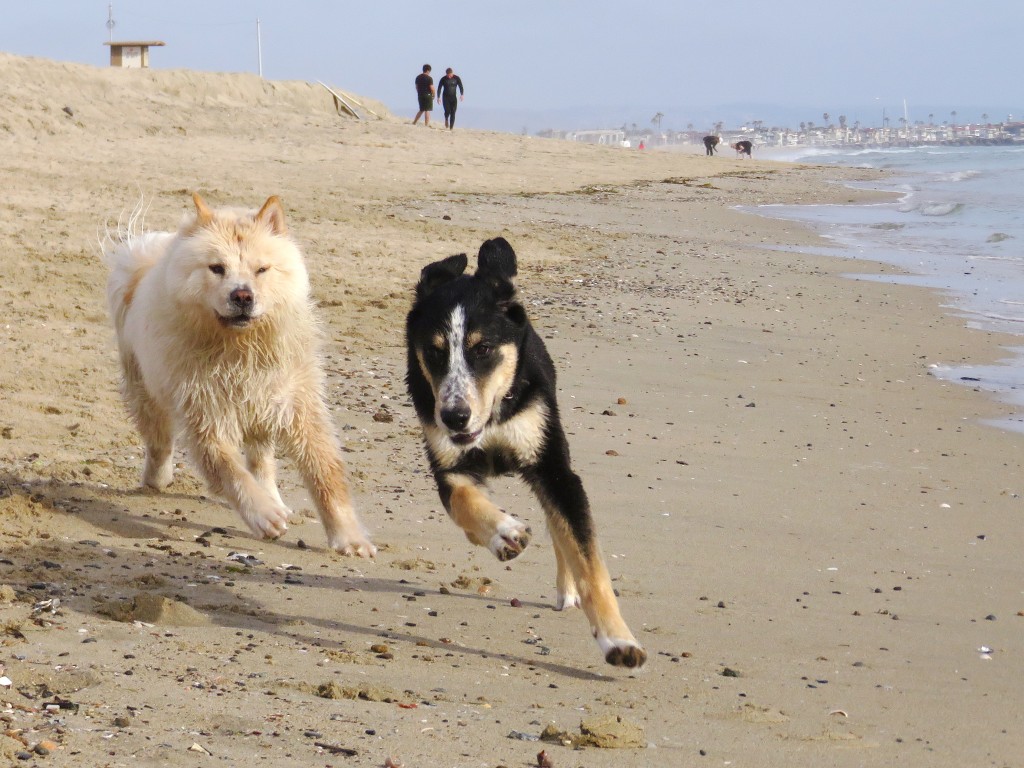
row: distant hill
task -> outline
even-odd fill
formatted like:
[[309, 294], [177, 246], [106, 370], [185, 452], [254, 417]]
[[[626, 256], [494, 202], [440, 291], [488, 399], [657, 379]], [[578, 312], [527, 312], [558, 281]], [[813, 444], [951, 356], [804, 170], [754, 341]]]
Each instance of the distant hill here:
[[[186, 70], [126, 69], [84, 65], [31, 57], [21, 57], [0, 52], [0, 139], [5, 133], [40, 132], [52, 135], [78, 129], [85, 124], [103, 124], [112, 135], [122, 126], [137, 125], [165, 128], [176, 113], [187, 113], [195, 107], [215, 107], [244, 110], [256, 107], [286, 109], [313, 115], [336, 115], [333, 96], [319, 84], [296, 81], [268, 81], [253, 74], [201, 72]], [[339, 86], [331, 86], [347, 99], [354, 98], [382, 117], [390, 117], [389, 110], [379, 102], [342, 91]], [[111, 123], [112, 106], [125, 119]]]

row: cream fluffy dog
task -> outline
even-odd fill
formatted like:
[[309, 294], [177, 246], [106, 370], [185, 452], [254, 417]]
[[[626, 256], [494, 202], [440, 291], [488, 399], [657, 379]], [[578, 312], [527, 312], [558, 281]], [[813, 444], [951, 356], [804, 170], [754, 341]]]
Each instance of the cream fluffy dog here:
[[105, 239], [103, 250], [111, 269], [107, 293], [122, 362], [124, 399], [147, 447], [142, 484], [160, 490], [172, 481], [175, 436], [180, 436], [212, 491], [225, 498], [257, 535], [274, 539], [285, 533], [291, 512], [281, 499], [275, 479], [274, 447], [281, 447], [295, 462], [316, 505], [331, 549], [371, 558], [376, 551], [353, 511], [338, 443], [323, 397], [323, 375], [317, 352], [320, 337], [301, 251], [288, 235], [280, 200], [271, 196], [258, 212], [229, 208], [212, 210], [195, 194], [195, 215], [187, 218], [177, 232], [136, 232], [138, 215]]

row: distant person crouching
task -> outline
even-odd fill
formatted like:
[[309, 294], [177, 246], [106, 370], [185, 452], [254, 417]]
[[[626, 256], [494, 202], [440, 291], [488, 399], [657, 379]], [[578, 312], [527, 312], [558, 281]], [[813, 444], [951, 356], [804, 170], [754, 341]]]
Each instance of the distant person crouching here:
[[742, 140], [730, 145], [736, 151], [738, 156], [742, 157], [744, 154], [749, 158], [751, 158], [752, 144], [749, 140]]
[[713, 135], [708, 135], [703, 138], [703, 143], [706, 149], [706, 156], [713, 156], [720, 141], [720, 137]]

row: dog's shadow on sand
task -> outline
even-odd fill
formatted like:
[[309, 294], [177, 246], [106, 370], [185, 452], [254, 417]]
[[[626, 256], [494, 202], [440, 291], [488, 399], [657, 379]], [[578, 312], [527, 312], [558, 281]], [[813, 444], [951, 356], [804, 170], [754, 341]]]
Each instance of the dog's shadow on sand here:
[[[138, 594], [151, 593], [177, 598], [188, 584], [188, 603], [213, 625], [240, 630], [257, 630], [303, 640], [327, 650], [347, 651], [345, 638], [366, 637], [446, 653], [463, 654], [541, 669], [551, 674], [592, 682], [614, 682], [616, 678], [538, 658], [446, 641], [413, 632], [411, 628], [385, 629], [321, 615], [297, 615], [278, 612], [259, 601], [240, 595], [233, 583], [257, 588], [330, 590], [340, 595], [347, 592], [392, 593], [411, 600], [434, 588], [403, 578], [377, 578], [360, 573], [374, 564], [337, 559], [324, 551], [325, 564], [335, 570], [348, 567], [350, 575], [324, 574], [273, 566], [247, 557], [244, 552], [275, 547], [285, 552], [308, 548], [296, 541], [262, 542], [231, 528], [213, 528], [186, 519], [184, 510], [216, 503], [200, 495], [118, 490], [92, 483], [28, 480], [0, 472], [0, 510], [13, 511], [14, 529], [20, 516], [25, 522], [24, 547], [12, 547], [0, 560], [0, 581], [44, 597], [58, 597], [66, 608], [112, 621], [111, 605], [119, 604], [127, 609]], [[97, 533], [78, 541], [43, 539], [33, 533], [32, 519], [40, 515], [72, 517]], [[132, 499], [141, 496], [159, 499], [161, 507], [179, 505], [174, 514], [154, 517], [128, 509]], [[243, 555], [227, 561], [202, 553], [214, 540], [219, 549], [235, 549]], [[493, 598], [454, 591], [438, 599], [493, 603]], [[337, 613], [344, 613], [345, 599], [316, 601]], [[545, 610], [551, 607], [526, 601], [523, 607]], [[130, 610], [116, 618], [131, 621]], [[343, 635], [335, 640], [325, 633]], [[59, 518], [52, 527], [61, 529]]]

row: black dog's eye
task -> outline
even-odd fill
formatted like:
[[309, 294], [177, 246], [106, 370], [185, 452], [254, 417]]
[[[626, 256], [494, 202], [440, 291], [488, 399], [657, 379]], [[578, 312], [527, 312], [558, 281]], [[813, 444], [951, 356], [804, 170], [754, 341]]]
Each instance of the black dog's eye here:
[[444, 349], [432, 346], [426, 349], [426, 355], [429, 359], [434, 360], [438, 360], [443, 358], [445, 353]]
[[472, 353], [478, 358], [486, 358], [492, 353], [493, 349], [491, 346], [485, 343], [480, 343], [473, 348]]
[[218, 264], [214, 264], [209, 266], [209, 270], [213, 273], [217, 275], [223, 276], [225, 273], [225, 269], [223, 265]]

